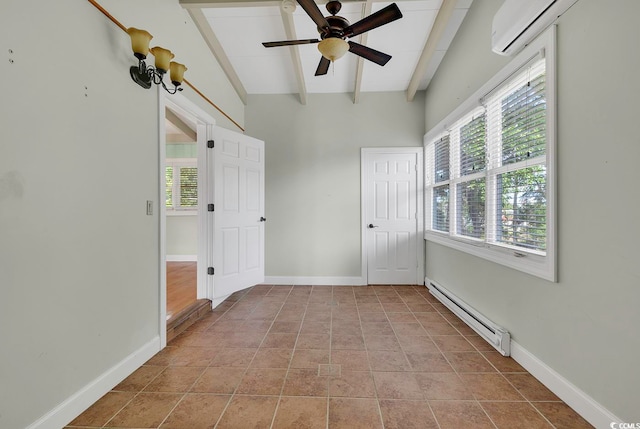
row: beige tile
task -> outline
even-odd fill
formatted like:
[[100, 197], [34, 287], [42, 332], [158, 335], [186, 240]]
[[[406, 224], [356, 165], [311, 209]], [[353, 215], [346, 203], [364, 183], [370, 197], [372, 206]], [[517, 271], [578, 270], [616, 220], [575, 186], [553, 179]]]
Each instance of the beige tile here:
[[114, 388], [113, 391], [131, 391], [135, 392], [143, 389], [166, 368], [162, 366], [148, 366], [146, 365], [139, 368]]
[[333, 334], [331, 340], [331, 348], [335, 350], [363, 350], [365, 349], [363, 337], [355, 335], [347, 335]]
[[375, 399], [334, 398], [333, 398], [329, 398], [329, 427], [332, 429], [382, 429], [382, 423], [378, 405]]
[[[441, 429], [457, 429], [466, 427], [470, 427], [476, 429], [495, 429], [495, 427], [477, 401], [430, 401], [430, 405]], [[517, 428], [525, 426], [516, 425], [512, 428]]]
[[531, 375], [527, 373], [516, 374], [508, 373], [503, 374], [512, 385], [529, 401], [560, 401], [560, 399], [544, 385]]
[[503, 356], [496, 351], [485, 351], [481, 353], [485, 356], [485, 357], [498, 371], [503, 372], [520, 372], [525, 373], [526, 371], [523, 367], [518, 364], [513, 358]]
[[406, 352], [406, 355], [411, 367], [414, 371], [427, 372], [453, 372], [453, 369], [442, 353], [432, 353], [410, 352]]
[[420, 387], [424, 393], [426, 399], [431, 400], [473, 400], [474, 396], [471, 391], [457, 374], [452, 372], [434, 372], [430, 373], [416, 373], [415, 377]]
[[328, 364], [330, 353], [328, 349], [323, 350], [317, 349], [297, 349], [296, 347], [289, 367], [298, 369], [307, 368], [312, 369], [317, 368], [319, 364]]
[[406, 352], [431, 353], [439, 353], [440, 351], [430, 337], [426, 336], [410, 336], [398, 335], [397, 337], [402, 349]]
[[326, 333], [318, 334], [314, 334], [302, 333], [297, 337], [296, 348], [299, 349], [324, 349], [328, 350], [330, 345], [330, 334]]
[[224, 348], [219, 350], [216, 356], [209, 365], [217, 367], [227, 367], [246, 368], [251, 362], [257, 351], [257, 348]]
[[226, 395], [200, 394], [187, 394], [180, 402], [160, 427], [162, 429], [212, 429], [215, 425], [230, 399], [230, 396]]
[[263, 348], [259, 348], [250, 366], [252, 368], [288, 368], [291, 358], [293, 352], [292, 349]]
[[296, 340], [298, 334], [292, 333], [268, 333], [264, 339], [264, 340], [260, 346], [263, 348], [286, 348], [293, 349], [295, 344]]
[[365, 338], [365, 345], [368, 350], [400, 350], [400, 345], [395, 335], [366, 335]]
[[364, 350], [331, 350], [331, 361], [332, 363], [341, 365], [343, 370], [365, 371], [370, 369], [368, 358], [368, 353]]
[[583, 429], [592, 428], [594, 427], [572, 409], [563, 402], [534, 402], [533, 405], [540, 412], [558, 429]]
[[250, 368], [244, 375], [236, 390], [236, 394], [263, 395], [280, 395], [285, 378], [287, 373], [287, 369], [259, 368]]
[[272, 429], [326, 429], [327, 425], [327, 398], [303, 397], [282, 397], [279, 402]]
[[511, 385], [502, 375], [495, 373], [486, 373], [482, 374], [459, 374], [463, 381], [471, 390], [477, 400], [484, 401], [523, 401], [524, 397], [520, 394]]
[[525, 402], [481, 402], [481, 405], [494, 423], [499, 429], [506, 428], [522, 427], [525, 423], [527, 429], [550, 429], [554, 427], [529, 403]]
[[343, 397], [362, 398], [375, 397], [376, 393], [375, 387], [371, 373], [368, 371], [351, 371], [347, 370], [341, 372], [340, 376], [331, 377], [329, 383], [329, 396], [334, 397]]
[[435, 420], [427, 401], [390, 400], [380, 400], [379, 402], [385, 429], [438, 429], [438, 425]]
[[393, 399], [402, 399], [423, 400], [424, 396], [413, 373], [403, 372], [373, 372], [374, 379], [378, 398]]
[[168, 367], [157, 377], [145, 387], [144, 391], [151, 392], [172, 392], [176, 393], [183, 392], [187, 392], [204, 371], [206, 368], [196, 367]]
[[249, 396], [235, 395], [232, 399], [215, 429], [266, 429], [270, 428], [278, 401], [278, 397], [268, 396]]
[[475, 352], [445, 352], [444, 355], [454, 369], [456, 371], [460, 373], [473, 373], [492, 372], [496, 372], [496, 370], [484, 357], [481, 353], [473, 351]]
[[328, 392], [328, 377], [324, 376], [318, 376], [318, 369], [290, 369], [288, 372], [282, 395], [289, 396], [327, 396]]
[[138, 428], [153, 428], [158, 427], [167, 416], [182, 397], [184, 394], [162, 393], [147, 393], [143, 392], [134, 397], [130, 402], [107, 423], [107, 427]]
[[446, 352], [455, 352], [476, 351], [475, 347], [461, 335], [451, 335], [449, 336], [432, 336], [431, 338], [441, 351]]
[[400, 350], [368, 350], [369, 357], [369, 361], [372, 371], [405, 371], [410, 369], [409, 365], [404, 353]]
[[204, 393], [209, 393], [232, 394], [238, 385], [245, 371], [244, 368], [211, 367], [206, 369], [191, 389], [193, 392]]
[[135, 393], [133, 392], [113, 392], [113, 391], [106, 394], [69, 424], [75, 426], [94, 426], [101, 427], [119, 411], [134, 397]]

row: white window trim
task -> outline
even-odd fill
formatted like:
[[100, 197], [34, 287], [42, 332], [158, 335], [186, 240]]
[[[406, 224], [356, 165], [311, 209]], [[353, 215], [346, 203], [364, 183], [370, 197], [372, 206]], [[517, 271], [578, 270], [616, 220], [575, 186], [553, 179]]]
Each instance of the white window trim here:
[[[557, 282], [557, 258], [556, 249], [557, 245], [556, 222], [556, 143], [557, 137], [556, 126], [556, 28], [554, 24], [522, 51], [504, 68], [433, 128], [424, 137], [424, 145], [446, 134], [450, 125], [465, 117], [481, 105], [481, 98], [502, 84], [540, 52], [544, 55], [546, 66], [546, 98], [547, 120], [546, 128], [547, 136], [546, 160], [547, 178], [547, 241], [546, 256], [539, 252], [463, 237], [445, 232], [425, 229], [425, 240], [436, 243], [500, 264], [553, 282]], [[425, 217], [432, 213], [432, 198], [425, 194]], [[425, 168], [425, 184], [431, 183], [428, 177], [431, 172]], [[450, 208], [455, 196], [449, 193]], [[487, 211], [486, 215], [491, 217], [491, 212]], [[428, 224], [428, 219], [425, 219], [425, 228]], [[428, 167], [426, 158], [424, 167]]]
[[[197, 158], [167, 158], [166, 160], [165, 167], [185, 167], [183, 166], [192, 167], [198, 167], [198, 162]], [[198, 206], [191, 208], [185, 208], [181, 207], [177, 208], [173, 207], [166, 207], [166, 216], [198, 216]], [[174, 203], [176, 199], [176, 197], [174, 193]], [[175, 171], [174, 173], [174, 179], [175, 177]]]

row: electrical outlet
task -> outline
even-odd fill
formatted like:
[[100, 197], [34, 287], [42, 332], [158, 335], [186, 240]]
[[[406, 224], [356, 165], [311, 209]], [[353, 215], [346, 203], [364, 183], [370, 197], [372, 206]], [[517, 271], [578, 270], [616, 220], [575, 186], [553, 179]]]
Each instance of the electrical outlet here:
[[147, 200], [146, 205], [146, 214], [149, 215], [153, 215], [153, 201], [149, 200]]

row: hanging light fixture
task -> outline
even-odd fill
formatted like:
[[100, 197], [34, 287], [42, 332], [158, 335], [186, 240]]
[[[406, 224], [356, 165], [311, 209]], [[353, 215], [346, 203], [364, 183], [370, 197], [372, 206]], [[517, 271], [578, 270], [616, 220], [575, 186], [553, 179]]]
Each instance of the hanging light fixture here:
[[[161, 47], [154, 47], [149, 50], [149, 43], [153, 36], [144, 30], [131, 27], [126, 30], [131, 38], [132, 48], [134, 55], [138, 60], [138, 65], [130, 67], [130, 74], [133, 80], [142, 87], [146, 89], [150, 88], [152, 83], [161, 86], [172, 95], [181, 90], [180, 86], [184, 80], [183, 75], [188, 68], [182, 64], [171, 61], [174, 57], [173, 52]], [[150, 51], [155, 57], [155, 68], [147, 65], [145, 61]], [[164, 82], [164, 76], [169, 70], [170, 80], [174, 87], [173, 89], [168, 88]]]

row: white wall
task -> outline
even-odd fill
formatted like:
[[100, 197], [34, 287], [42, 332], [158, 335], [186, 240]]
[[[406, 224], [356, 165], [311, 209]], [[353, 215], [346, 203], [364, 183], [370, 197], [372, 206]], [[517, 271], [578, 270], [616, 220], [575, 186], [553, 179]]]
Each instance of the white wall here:
[[198, 251], [197, 229], [198, 227], [198, 215], [173, 216], [169, 215], [166, 218], [166, 255], [169, 257], [181, 257], [197, 255]]
[[266, 276], [352, 277], [361, 275], [360, 200], [360, 147], [421, 146], [424, 132], [424, 103], [423, 92], [419, 92], [414, 102], [407, 102], [405, 93], [363, 93], [359, 104], [353, 104], [348, 94], [310, 94], [307, 105], [301, 105], [294, 95], [250, 95], [246, 111], [247, 134], [266, 141]]
[[[559, 282], [555, 284], [431, 243], [427, 243], [426, 256], [427, 276], [443, 285], [510, 331], [515, 341], [624, 421], [639, 422], [638, 401], [640, 338], [637, 327], [640, 316], [640, 252], [638, 244], [640, 225], [636, 220], [640, 207], [637, 184], [640, 180], [640, 141], [637, 130], [640, 54], [637, 45], [640, 35], [637, 19], [640, 14], [640, 3], [635, 0], [604, 2], [597, 0], [580, 0], [558, 22], [558, 192]], [[490, 52], [491, 18], [502, 2], [483, 0], [474, 2], [461, 29], [426, 95], [426, 116], [427, 130], [436, 124], [505, 64], [505, 60]]]
[[[19, 0], [4, 0], [0, 5], [0, 75], [4, 84], [0, 112], [0, 346], [0, 428], [26, 428], [136, 351], [159, 337], [159, 195], [158, 102], [155, 90], [144, 90], [132, 83], [127, 69], [133, 64], [128, 37], [86, 1], [66, 0], [32, 3]], [[138, 1], [105, 0], [102, 4], [126, 25], [141, 26], [156, 35], [158, 43], [175, 50], [189, 67], [188, 77], [242, 123], [244, 107], [227, 82], [219, 79], [220, 72], [199, 35], [175, 1]], [[145, 215], [145, 200], [154, 201], [154, 216]], [[196, 100], [188, 89], [184, 95]]]

